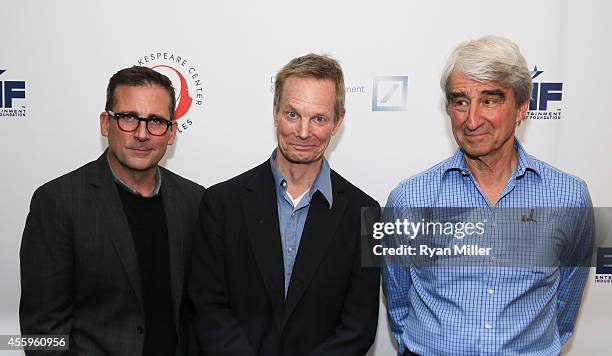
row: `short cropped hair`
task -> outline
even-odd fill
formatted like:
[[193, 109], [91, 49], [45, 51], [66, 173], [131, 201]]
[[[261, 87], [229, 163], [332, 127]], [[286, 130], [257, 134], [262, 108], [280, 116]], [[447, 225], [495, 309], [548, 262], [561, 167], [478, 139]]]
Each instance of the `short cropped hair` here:
[[107, 88], [105, 110], [112, 110], [116, 100], [115, 95], [115, 91], [118, 86], [142, 86], [147, 85], [158, 86], [166, 90], [170, 99], [169, 113], [170, 111], [170, 120], [174, 120], [176, 101], [175, 94], [175, 90], [170, 79], [166, 76], [150, 68], [142, 66], [134, 66], [120, 70], [110, 78]]
[[458, 72], [474, 80], [482, 82], [497, 82], [512, 89], [516, 103], [517, 108], [526, 101], [530, 99], [532, 87], [532, 78], [525, 59], [521, 53], [519, 47], [511, 40], [495, 36], [486, 36], [479, 39], [465, 42], [456, 47], [450, 56], [441, 77], [440, 84], [446, 98], [446, 108], [448, 112], [450, 102], [449, 79], [453, 72]]
[[343, 73], [339, 63], [331, 57], [324, 55], [319, 55], [310, 53], [293, 59], [282, 68], [276, 75], [275, 80], [274, 106], [278, 108], [278, 104], [280, 103], [284, 84], [287, 79], [292, 76], [302, 78], [313, 78], [321, 80], [331, 80], [335, 86], [335, 113], [336, 119], [345, 114], [345, 87]]

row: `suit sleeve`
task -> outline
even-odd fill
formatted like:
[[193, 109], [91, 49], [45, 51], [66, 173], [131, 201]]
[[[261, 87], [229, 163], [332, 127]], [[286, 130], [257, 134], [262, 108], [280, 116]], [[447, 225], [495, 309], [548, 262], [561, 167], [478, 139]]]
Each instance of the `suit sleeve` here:
[[222, 205], [217, 203], [208, 189], [204, 194], [200, 210], [201, 235], [196, 238], [192, 260], [192, 270], [189, 290], [189, 294], [193, 304], [196, 324], [196, 333], [199, 345], [204, 355], [217, 356], [251, 356], [255, 355], [246, 335], [232, 311], [226, 285], [225, 262], [225, 249], [224, 228], [226, 220]]
[[[362, 254], [362, 248], [369, 248], [368, 243], [362, 245], [362, 241], [369, 241], [369, 232], [373, 222], [380, 220], [380, 205], [374, 201], [368, 205], [376, 208], [370, 209], [374, 214], [366, 214], [363, 222], [356, 219], [355, 223], [358, 232], [355, 237], [359, 241], [353, 261], [349, 285], [341, 315], [341, 323], [337, 326], [333, 335], [311, 352], [308, 356], [320, 356], [343, 355], [352, 356], [365, 355], [374, 341], [378, 323], [378, 319], [380, 284], [380, 267], [363, 266], [362, 257], [367, 256]], [[362, 240], [361, 227], [362, 222], [366, 228], [366, 240]], [[362, 215], [357, 214], [360, 218]]]
[[[53, 197], [46, 190], [39, 188], [33, 195], [22, 238], [20, 254], [21, 282], [21, 296], [19, 312], [21, 331], [22, 335], [70, 335], [72, 326], [73, 298], [73, 255], [71, 222], [68, 213], [61, 205], [57, 197]], [[28, 351], [27, 355], [67, 355], [69, 351]]]

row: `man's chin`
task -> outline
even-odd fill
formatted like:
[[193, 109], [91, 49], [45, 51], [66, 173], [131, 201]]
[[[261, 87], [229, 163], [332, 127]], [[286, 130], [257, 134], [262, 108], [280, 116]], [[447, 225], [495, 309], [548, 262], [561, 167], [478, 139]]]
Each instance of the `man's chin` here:
[[136, 172], [145, 172], [151, 170], [151, 169], [156, 167], [156, 164], [152, 164], [152, 162], [148, 161], [135, 160], [131, 160], [127, 162], [123, 162], [122, 165], [127, 169]]
[[315, 163], [321, 160], [322, 156], [318, 156], [311, 154], [302, 154], [290, 153], [282, 156], [289, 162], [293, 164], [303, 164], [305, 165]]
[[491, 151], [484, 148], [470, 148], [464, 149], [462, 148], [463, 151], [465, 155], [471, 158], [475, 159], [480, 158], [486, 156], [491, 153]]
[[488, 154], [491, 150], [491, 145], [486, 142], [471, 142], [468, 140], [466, 140], [459, 145], [464, 152], [469, 155], [480, 156]]

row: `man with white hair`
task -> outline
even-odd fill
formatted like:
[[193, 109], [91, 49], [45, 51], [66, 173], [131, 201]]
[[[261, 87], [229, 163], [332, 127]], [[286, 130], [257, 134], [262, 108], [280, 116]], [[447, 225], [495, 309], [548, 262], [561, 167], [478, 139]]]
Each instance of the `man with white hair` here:
[[[572, 334], [588, 270], [582, 266], [589, 260], [593, 232], [591, 201], [586, 184], [583, 180], [560, 171], [528, 154], [515, 136], [515, 129], [525, 117], [529, 105], [532, 83], [527, 65], [516, 44], [505, 38], [489, 36], [459, 45], [451, 55], [442, 76], [441, 83], [454, 137], [459, 147], [454, 155], [422, 173], [403, 181], [389, 195], [385, 219], [396, 214], [398, 209], [460, 209], [448, 214], [451, 218], [474, 216], [474, 210], [485, 212], [483, 234], [478, 241], [495, 247], [483, 256], [470, 257], [471, 264], [466, 263], [465, 249], [454, 249], [452, 257], [438, 256], [425, 264], [419, 264], [429, 256], [404, 258], [402, 264], [389, 263], [383, 269], [383, 287], [387, 298], [390, 324], [402, 355], [557, 355]], [[450, 236], [451, 243], [457, 244], [461, 242]]]

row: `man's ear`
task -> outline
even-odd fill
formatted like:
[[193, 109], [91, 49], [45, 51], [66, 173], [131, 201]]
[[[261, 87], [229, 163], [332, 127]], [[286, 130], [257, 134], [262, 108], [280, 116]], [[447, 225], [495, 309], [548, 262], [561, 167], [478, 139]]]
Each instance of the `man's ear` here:
[[277, 127], [278, 127], [278, 123], [279, 117], [278, 119], [277, 109], [276, 105], [273, 105], [273, 110], [274, 126]]
[[332, 131], [332, 135], [335, 135], [339, 129], [343, 122], [344, 116], [344, 114], [341, 114], [334, 122], [334, 127]]
[[520, 106], [517, 111], [516, 123], [517, 125], [521, 123], [521, 121], [525, 119], [526, 113], [529, 106], [529, 100], [528, 100], [523, 103]]
[[168, 145], [172, 145], [175, 140], [176, 136], [176, 133], [178, 125], [175, 119], [172, 121], [172, 125], [169, 130], [170, 130], [170, 136], [168, 139]]
[[102, 136], [107, 137], [108, 137], [109, 125], [109, 119], [108, 115], [105, 111], [100, 114], [100, 127]]

